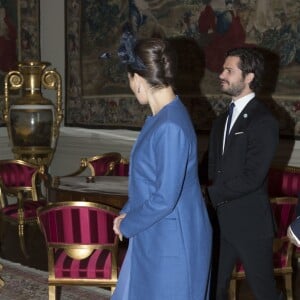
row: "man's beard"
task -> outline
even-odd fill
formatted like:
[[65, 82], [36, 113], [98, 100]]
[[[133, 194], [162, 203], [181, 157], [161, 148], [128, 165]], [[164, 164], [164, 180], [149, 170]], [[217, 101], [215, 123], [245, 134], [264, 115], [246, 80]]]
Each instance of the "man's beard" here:
[[233, 84], [230, 86], [229, 84], [228, 87], [226, 89], [222, 88], [221, 87], [222, 92], [223, 92], [228, 95], [233, 97], [237, 97], [238, 96], [242, 93], [245, 88], [245, 83], [243, 81], [239, 81], [241, 82]]

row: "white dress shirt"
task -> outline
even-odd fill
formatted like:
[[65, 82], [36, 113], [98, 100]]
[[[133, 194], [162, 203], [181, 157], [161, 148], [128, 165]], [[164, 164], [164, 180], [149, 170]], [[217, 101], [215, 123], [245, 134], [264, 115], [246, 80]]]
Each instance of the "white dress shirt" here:
[[[231, 132], [230, 131], [240, 114], [248, 103], [255, 97], [255, 93], [251, 93], [247, 95], [234, 101], [233, 101], [235, 105], [234, 108], [231, 121], [229, 132]], [[226, 130], [228, 118], [227, 117], [226, 123], [224, 128], [223, 141], [223, 152], [224, 150]]]

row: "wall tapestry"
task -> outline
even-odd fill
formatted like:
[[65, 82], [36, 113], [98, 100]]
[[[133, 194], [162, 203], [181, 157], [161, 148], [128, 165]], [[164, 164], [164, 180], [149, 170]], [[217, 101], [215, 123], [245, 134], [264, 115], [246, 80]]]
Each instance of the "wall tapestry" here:
[[[40, 13], [39, 0], [33, 0], [29, 1], [23, 0], [1, 0], [0, 3], [0, 80], [0, 89], [1, 111], [2, 111], [4, 87], [4, 78], [7, 72], [18, 69], [17, 66], [18, 61], [31, 60], [40, 60], [40, 42], [39, 17]], [[0, 113], [0, 126], [4, 126], [2, 115]]]
[[[140, 129], [146, 115], [150, 113], [149, 109], [138, 104], [128, 87], [126, 70], [119, 62], [115, 54], [125, 25], [129, 23], [138, 37], [158, 36], [168, 38], [177, 50], [179, 58], [179, 74], [177, 82], [177, 89], [191, 113], [196, 129], [206, 131], [210, 129], [212, 119], [225, 109], [228, 99], [219, 93], [218, 75], [222, 67], [225, 51], [236, 46], [257, 46], [265, 53], [268, 67], [266, 75], [264, 96], [267, 104], [271, 106], [281, 123], [281, 134], [300, 137], [300, 22], [299, 18], [300, 0], [241, 0], [237, 1], [219, 0], [103, 0], [66, 0], [66, 80], [65, 125], [95, 128], [119, 128]], [[101, 54], [111, 52], [111, 59], [101, 59]]]

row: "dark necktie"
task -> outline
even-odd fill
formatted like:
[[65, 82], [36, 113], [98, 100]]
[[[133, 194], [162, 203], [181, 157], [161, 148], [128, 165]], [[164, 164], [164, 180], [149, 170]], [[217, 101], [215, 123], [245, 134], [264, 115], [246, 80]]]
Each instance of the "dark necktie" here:
[[230, 105], [229, 104], [228, 115], [227, 124], [226, 128], [225, 139], [225, 146], [227, 141], [227, 140], [230, 130], [230, 128], [232, 117], [233, 112], [235, 104], [232, 101]]

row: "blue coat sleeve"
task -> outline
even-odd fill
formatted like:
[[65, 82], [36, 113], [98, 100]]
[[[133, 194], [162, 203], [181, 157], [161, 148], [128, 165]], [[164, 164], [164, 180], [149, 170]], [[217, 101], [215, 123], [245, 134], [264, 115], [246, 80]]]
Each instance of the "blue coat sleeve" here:
[[[140, 205], [128, 211], [126, 216], [121, 223], [120, 229], [124, 236], [131, 237], [145, 230], [172, 212], [178, 201], [181, 193], [186, 171], [188, 157], [190, 149], [190, 145], [187, 137], [182, 129], [174, 123], [166, 123], [161, 125], [152, 137], [149, 151], [155, 152], [148, 156], [155, 158], [155, 179], [151, 188], [153, 192], [149, 194], [145, 193], [145, 197]], [[146, 174], [149, 170], [144, 170]]]

